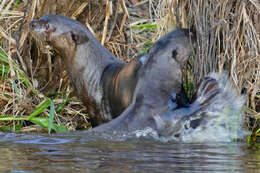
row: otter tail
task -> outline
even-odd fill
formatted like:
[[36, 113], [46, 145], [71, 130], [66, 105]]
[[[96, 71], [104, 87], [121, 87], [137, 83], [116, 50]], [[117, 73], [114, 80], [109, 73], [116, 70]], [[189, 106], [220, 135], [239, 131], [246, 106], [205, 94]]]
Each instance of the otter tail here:
[[159, 135], [166, 137], [172, 137], [180, 139], [180, 137], [182, 141], [189, 141], [193, 142], [198, 141], [228, 141], [240, 138], [246, 134], [244, 130], [242, 130], [242, 118], [244, 105], [245, 101], [244, 97], [240, 95], [236, 95], [234, 90], [230, 86], [227, 74], [223, 74], [211, 73], [209, 76], [204, 78], [201, 83], [198, 89], [196, 94], [196, 98], [189, 106], [173, 110], [168, 111], [161, 116], [157, 116], [155, 120], [158, 129]]

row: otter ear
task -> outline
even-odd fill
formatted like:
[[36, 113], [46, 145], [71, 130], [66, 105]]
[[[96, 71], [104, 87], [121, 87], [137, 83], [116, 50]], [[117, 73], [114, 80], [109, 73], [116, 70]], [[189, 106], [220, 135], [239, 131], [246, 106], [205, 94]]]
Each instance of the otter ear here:
[[85, 33], [80, 32], [70, 31], [70, 35], [72, 40], [73, 40], [76, 45], [84, 44], [84, 43], [88, 42], [89, 39]]
[[186, 59], [188, 58], [184, 57], [177, 52], [179, 52], [178, 49], [179, 48], [175, 49], [172, 51], [172, 58], [176, 60], [176, 61], [182, 65], [188, 60]]
[[174, 49], [172, 52], [172, 57], [175, 61], [179, 62], [178, 57], [178, 53], [177, 49]]

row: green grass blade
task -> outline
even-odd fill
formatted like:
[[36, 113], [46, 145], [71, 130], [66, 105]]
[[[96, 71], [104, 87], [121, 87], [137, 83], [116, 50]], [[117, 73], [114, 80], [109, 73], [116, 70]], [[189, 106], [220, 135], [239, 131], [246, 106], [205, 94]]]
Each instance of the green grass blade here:
[[41, 105], [36, 108], [34, 112], [30, 114], [28, 118], [29, 120], [34, 117], [35, 117], [41, 113], [48, 107], [50, 106], [51, 101], [48, 99], [44, 101]]
[[135, 29], [139, 29], [152, 28], [157, 28], [157, 24], [141, 24], [139, 25], [135, 25], [131, 27]]
[[4, 76], [9, 73], [9, 72], [8, 56], [7, 55], [1, 47], [0, 48], [0, 66], [1, 64], [0, 75], [3, 76]]
[[3, 76], [7, 76], [9, 74], [10, 70], [9, 66], [3, 63], [0, 63], [0, 76], [2, 77]]
[[260, 127], [257, 131], [256, 129], [256, 135], [258, 136], [259, 135], [260, 137]]
[[32, 117], [32, 119], [31, 117], [29, 121], [33, 123], [42, 126], [40, 127], [48, 128], [49, 122], [48, 118], [38, 117]]
[[15, 93], [19, 103], [20, 103], [20, 98], [17, 86], [15, 80], [12, 80], [13, 87], [15, 91]]
[[[50, 121], [49, 123], [49, 118], [35, 117], [34, 117], [30, 119], [31, 122], [35, 124], [39, 125], [44, 128], [48, 128], [49, 131]], [[54, 122], [52, 126], [51, 130], [52, 128], [55, 132], [59, 132], [63, 133], [68, 131], [67, 130], [65, 126], [55, 124]]]
[[13, 115], [10, 115], [6, 116], [0, 116], [0, 121], [19, 121], [28, 120], [28, 117], [14, 117]]
[[64, 133], [68, 132], [68, 131], [66, 127], [62, 125], [53, 124], [53, 130], [55, 130], [57, 132]]
[[29, 87], [30, 83], [29, 85], [29, 81], [27, 77], [27, 76], [20, 72], [19, 71], [19, 75], [18, 73], [20, 80], [21, 78], [21, 82], [25, 84], [26, 87]]
[[10, 62], [8, 60], [8, 56], [2, 48], [0, 46], [0, 61], [7, 63]]
[[50, 111], [49, 118], [48, 133], [50, 134], [52, 127], [53, 129], [53, 124], [55, 111], [54, 104], [52, 100], [50, 103]]
[[51, 92], [47, 94], [47, 97], [54, 97], [54, 98], [59, 95], [63, 95], [67, 93], [68, 92], [65, 91], [61, 92]]
[[59, 113], [65, 108], [69, 101], [69, 100], [68, 96], [65, 101], [56, 109], [56, 113], [58, 114]]
[[9, 132], [14, 132], [19, 131], [22, 127], [22, 125], [20, 124], [12, 126], [4, 126], [0, 127], [1, 132], [2, 131]]

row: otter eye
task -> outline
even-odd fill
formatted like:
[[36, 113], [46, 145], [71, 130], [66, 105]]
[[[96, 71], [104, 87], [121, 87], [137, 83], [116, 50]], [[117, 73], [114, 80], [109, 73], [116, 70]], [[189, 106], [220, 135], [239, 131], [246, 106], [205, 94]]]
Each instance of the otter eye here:
[[172, 58], [174, 58], [175, 59], [178, 54], [177, 50], [176, 49], [172, 51]]
[[76, 43], [77, 43], [78, 37], [75, 33], [74, 35], [74, 32], [71, 32], [71, 36], [73, 41]]
[[78, 44], [82, 44], [89, 41], [89, 39], [86, 34], [82, 33], [76, 33], [72, 31], [70, 31], [71, 37], [71, 39], [76, 43], [74, 44], [80, 45]]

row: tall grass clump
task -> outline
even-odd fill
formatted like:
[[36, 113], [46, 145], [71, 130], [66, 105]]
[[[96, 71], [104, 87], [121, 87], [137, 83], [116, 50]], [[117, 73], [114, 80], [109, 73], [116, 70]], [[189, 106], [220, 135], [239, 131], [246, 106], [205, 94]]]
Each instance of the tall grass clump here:
[[[257, 130], [260, 126], [259, 120], [260, 102], [259, 96], [260, 88], [260, 57], [259, 53], [260, 47], [260, 5], [259, 1], [253, 0], [234, 0], [214, 1], [204, 0], [206, 1], [194, 0], [189, 0], [187, 5], [189, 9], [188, 17], [194, 20], [194, 24], [198, 35], [198, 49], [195, 56], [197, 61], [193, 61], [193, 72], [196, 82], [208, 73], [212, 71], [228, 71], [232, 83], [238, 94], [245, 94], [247, 100], [246, 103], [246, 119], [251, 128]], [[250, 121], [250, 117], [256, 120], [254, 124], [250, 124], [255, 121]]]
[[229, 73], [230, 81], [237, 94], [244, 94], [246, 98], [245, 113], [244, 119], [247, 126], [256, 136], [260, 136], [260, 101], [259, 97], [260, 91], [260, 57], [259, 53], [260, 47], [260, 2], [256, 0], [225, 0], [221, 1], [201, 0], [176, 0], [172, 1], [166, 1], [170, 4], [168, 7], [168, 13], [171, 14], [171, 22], [180, 27], [191, 27], [195, 28], [197, 36], [197, 48], [195, 52], [194, 57], [190, 62], [190, 66], [185, 70], [187, 85], [193, 80], [193, 85], [197, 85], [200, 80], [210, 72], [221, 72], [225, 71]]

